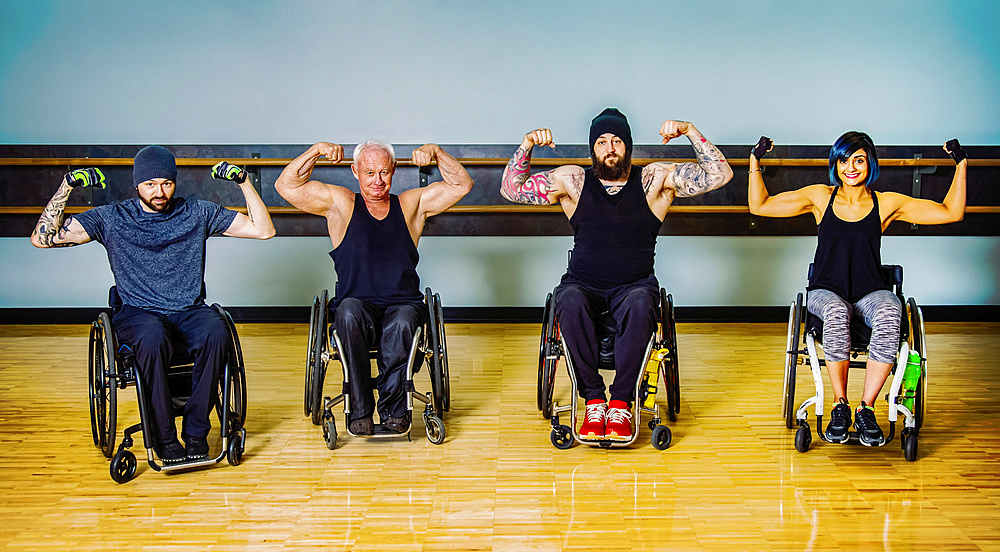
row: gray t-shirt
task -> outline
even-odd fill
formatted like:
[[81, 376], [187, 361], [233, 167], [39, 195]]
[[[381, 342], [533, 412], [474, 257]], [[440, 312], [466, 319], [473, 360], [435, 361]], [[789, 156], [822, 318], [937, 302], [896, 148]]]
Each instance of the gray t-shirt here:
[[204, 303], [205, 242], [209, 236], [222, 233], [230, 227], [237, 213], [213, 202], [177, 198], [171, 212], [151, 212], [144, 211], [138, 198], [94, 208], [75, 216], [90, 237], [104, 245], [115, 280], [118, 293], [125, 304], [166, 315]]

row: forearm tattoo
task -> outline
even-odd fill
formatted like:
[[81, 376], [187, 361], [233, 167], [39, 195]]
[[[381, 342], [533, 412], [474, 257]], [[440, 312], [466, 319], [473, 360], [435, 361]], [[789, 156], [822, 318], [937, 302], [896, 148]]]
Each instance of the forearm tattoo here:
[[691, 197], [703, 194], [720, 187], [727, 182], [727, 162], [720, 150], [704, 138], [693, 141], [693, 145], [698, 163], [680, 163], [676, 164], [672, 173], [668, 176], [676, 191], [678, 197]]
[[46, 206], [33, 232], [38, 238], [39, 243], [46, 247], [66, 247], [76, 245], [76, 243], [55, 243], [55, 239], [65, 237], [73, 220], [71, 217], [63, 221], [67, 201], [72, 189], [67, 185], [62, 185]]
[[518, 203], [540, 205], [549, 205], [548, 195], [550, 190], [548, 172], [530, 176], [530, 156], [529, 151], [520, 146], [506, 166], [501, 183], [501, 192], [503, 196], [512, 201]]

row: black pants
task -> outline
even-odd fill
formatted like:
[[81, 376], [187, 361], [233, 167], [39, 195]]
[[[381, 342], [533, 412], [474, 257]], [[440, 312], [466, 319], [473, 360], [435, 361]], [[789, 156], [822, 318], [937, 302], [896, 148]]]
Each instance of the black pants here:
[[610, 391], [612, 400], [632, 401], [637, 380], [642, 369], [643, 355], [649, 339], [656, 327], [656, 309], [659, 299], [659, 286], [654, 276], [629, 284], [605, 290], [589, 287], [567, 274], [554, 292], [555, 313], [575, 371], [580, 396], [586, 400], [605, 399], [605, 384], [598, 370], [598, 340], [595, 330], [595, 320], [604, 312], [610, 312], [616, 326], [614, 353], [616, 373]]
[[209, 416], [222, 365], [225, 360], [229, 337], [226, 323], [216, 310], [206, 305], [167, 315], [150, 312], [125, 304], [113, 318], [113, 325], [120, 344], [128, 344], [135, 353], [137, 368], [144, 384], [155, 421], [150, 427], [155, 443], [167, 443], [177, 439], [171, 393], [167, 378], [167, 369], [176, 348], [182, 344], [194, 358], [190, 397], [183, 410], [182, 434], [186, 437], [207, 437], [211, 427]]
[[[371, 417], [376, 409], [373, 388], [377, 389], [379, 394], [378, 407], [379, 418], [383, 421], [389, 417], [402, 418], [407, 415], [405, 376], [408, 357], [416, 329], [423, 324], [426, 317], [426, 307], [421, 303], [410, 303], [380, 307], [355, 298], [344, 298], [333, 312], [334, 324], [344, 349], [342, 353], [347, 363], [350, 385], [350, 416], [352, 420]], [[377, 358], [378, 376], [372, 379], [369, 350], [377, 345], [378, 351]]]

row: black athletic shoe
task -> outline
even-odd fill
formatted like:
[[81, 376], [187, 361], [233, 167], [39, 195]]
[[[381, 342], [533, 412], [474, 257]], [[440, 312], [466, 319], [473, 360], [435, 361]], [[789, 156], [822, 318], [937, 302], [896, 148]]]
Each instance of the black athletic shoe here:
[[392, 432], [402, 434], [409, 430], [410, 425], [409, 420], [405, 417], [395, 418], [397, 417], [387, 417], [383, 422], [383, 426]]
[[177, 464], [184, 461], [187, 455], [185, 449], [176, 438], [169, 442], [161, 445], [156, 452], [162, 464], [167, 465]]
[[374, 432], [373, 420], [370, 416], [368, 417], [355, 419], [350, 421], [349, 425], [350, 433], [354, 435], [372, 435]]
[[199, 460], [208, 458], [210, 450], [206, 438], [202, 437], [191, 437], [185, 436], [186, 450], [186, 458], [189, 460]]
[[857, 429], [861, 443], [866, 446], [881, 446], [884, 442], [884, 437], [881, 429], [877, 423], [875, 413], [873, 409], [862, 402], [855, 414], [855, 428]]
[[845, 398], [841, 398], [839, 403], [834, 406], [831, 412], [831, 417], [825, 433], [826, 440], [835, 443], [845, 443], [848, 439], [848, 432], [851, 425], [851, 414], [849, 405]]

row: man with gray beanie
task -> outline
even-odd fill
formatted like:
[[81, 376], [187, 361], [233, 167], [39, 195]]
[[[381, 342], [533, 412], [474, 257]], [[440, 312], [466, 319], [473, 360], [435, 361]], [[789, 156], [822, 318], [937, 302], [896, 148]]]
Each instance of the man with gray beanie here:
[[[544, 128], [531, 131], [525, 137], [504, 171], [500, 192], [503, 197], [513, 202], [539, 205], [560, 204], [574, 231], [574, 245], [567, 272], [554, 292], [556, 314], [577, 378], [579, 395], [586, 401], [586, 414], [579, 432], [581, 438], [593, 440], [631, 441], [633, 432], [629, 407], [642, 366], [644, 346], [656, 327], [655, 312], [659, 298], [659, 285], [652, 270], [656, 237], [674, 197], [691, 197], [719, 188], [732, 179], [733, 173], [722, 153], [689, 122], [666, 120], [659, 129], [663, 144], [684, 134], [691, 141], [697, 157], [697, 163], [654, 162], [642, 168], [631, 165], [632, 137], [627, 119], [618, 109], [608, 107], [592, 120], [589, 141], [592, 166], [589, 170], [570, 164], [530, 176], [530, 155], [534, 145], [555, 147], [551, 130]], [[593, 317], [609, 310], [617, 325], [614, 352], [616, 374], [610, 389], [610, 403], [606, 402], [604, 381], [598, 372], [598, 348]]]
[[[96, 240], [105, 247], [122, 305], [112, 318], [118, 341], [130, 345], [136, 356], [136, 364], [146, 385], [155, 422], [150, 429], [156, 454], [165, 465], [208, 457], [209, 414], [228, 337], [226, 326], [219, 313], [204, 303], [205, 240], [211, 235], [261, 239], [273, 237], [276, 232], [264, 204], [242, 169], [222, 161], [211, 170], [215, 178], [237, 182], [246, 200], [248, 214], [243, 214], [207, 201], [174, 197], [178, 169], [173, 154], [162, 145], [140, 149], [133, 162], [133, 183], [139, 197], [98, 207], [64, 219], [67, 198], [75, 187], [104, 187], [104, 176], [98, 168], [80, 169], [68, 173], [42, 214], [31, 236], [32, 245], [43, 248], [73, 246]], [[178, 441], [166, 371], [178, 339], [194, 357], [191, 395], [185, 407], [182, 431], [186, 447]]]

